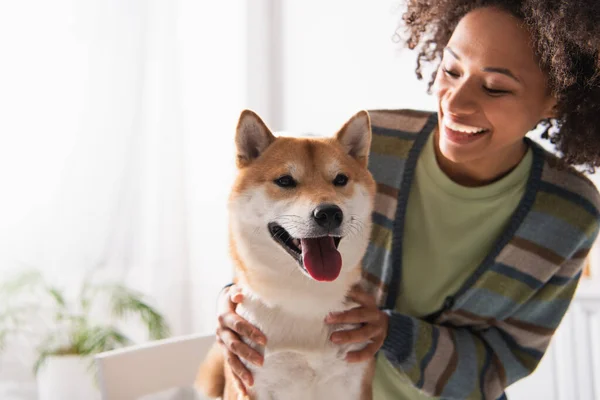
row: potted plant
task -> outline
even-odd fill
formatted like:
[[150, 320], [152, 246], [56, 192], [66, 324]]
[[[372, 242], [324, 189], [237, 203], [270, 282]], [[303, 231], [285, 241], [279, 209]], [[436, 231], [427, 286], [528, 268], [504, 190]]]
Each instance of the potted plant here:
[[166, 338], [169, 334], [169, 329], [163, 316], [147, 302], [142, 294], [118, 282], [98, 282], [89, 274], [73, 293], [50, 284], [39, 271], [28, 271], [0, 285], [0, 352], [12, 337], [26, 337], [36, 349], [37, 358], [33, 367], [38, 383], [39, 400], [78, 399], [89, 399], [100, 398], [94, 380], [93, 355], [129, 345], [134, 343], [122, 328], [126, 321], [130, 325], [132, 316], [150, 340]]

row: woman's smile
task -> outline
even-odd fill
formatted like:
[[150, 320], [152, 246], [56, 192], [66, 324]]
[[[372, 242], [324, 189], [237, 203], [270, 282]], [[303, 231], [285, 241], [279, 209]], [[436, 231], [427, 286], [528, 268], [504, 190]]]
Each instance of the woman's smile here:
[[476, 126], [473, 126], [453, 121], [449, 118], [444, 118], [441, 124], [442, 128], [442, 132], [446, 139], [458, 145], [467, 145], [477, 141], [491, 133], [489, 129]]

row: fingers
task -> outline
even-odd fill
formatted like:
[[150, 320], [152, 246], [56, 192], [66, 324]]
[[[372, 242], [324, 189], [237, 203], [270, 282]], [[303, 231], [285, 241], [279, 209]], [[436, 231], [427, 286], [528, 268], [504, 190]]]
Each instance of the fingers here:
[[217, 303], [217, 314], [221, 315], [226, 313], [235, 311], [235, 304], [231, 300], [230, 291], [232, 290], [233, 286], [227, 287], [220, 292]]
[[244, 296], [242, 290], [239, 286], [235, 285], [231, 285], [229, 289], [229, 297], [231, 301], [232, 302], [236, 304], [243, 302]]
[[234, 382], [239, 392], [243, 394], [247, 394], [246, 386], [253, 386], [253, 378], [251, 373], [243, 364], [237, 355], [230, 351], [226, 349], [224, 342], [217, 336], [217, 342], [224, 348], [225, 360], [230, 367], [234, 378]]
[[219, 309], [218, 316], [219, 327], [222, 329], [228, 329], [233, 331], [243, 337], [249, 338], [254, 342], [262, 345], [266, 345], [266, 337], [262, 332], [237, 314], [235, 310], [237, 303], [243, 301], [243, 294], [239, 286], [234, 285], [230, 287], [225, 288], [219, 298]]
[[346, 355], [346, 361], [350, 363], [357, 363], [366, 361], [372, 359], [375, 355], [378, 350], [381, 346], [381, 343], [377, 342], [373, 342], [368, 345], [363, 349], [358, 351], [350, 352]]
[[366, 292], [363, 288], [358, 285], [356, 285], [348, 292], [347, 297], [352, 300], [361, 305], [370, 307], [371, 306], [376, 307], [376, 302], [374, 297], [370, 293]]
[[218, 322], [219, 322], [216, 334], [218, 343], [224, 347], [226, 360], [231, 369], [234, 379], [234, 383], [239, 394], [238, 398], [248, 399], [247, 388], [253, 385], [253, 378], [251, 373], [244, 365], [241, 359], [246, 360], [258, 366], [262, 365], [264, 361], [263, 356], [257, 351], [242, 341], [241, 337], [248, 338], [258, 344], [266, 345], [266, 338], [262, 332], [236, 313], [236, 306], [243, 301], [244, 297], [240, 287], [233, 285], [222, 291], [219, 297], [218, 305], [219, 313]]
[[[236, 399], [237, 400], [250, 400], [250, 398], [245, 390], [245, 388], [241, 389], [238, 386], [238, 393]], [[237, 388], [237, 385], [236, 386]]]
[[[326, 319], [326, 323], [340, 323], [363, 324], [360, 328], [344, 331], [337, 331], [331, 334], [330, 339], [333, 343], [339, 344], [362, 343], [368, 342], [369, 343], [364, 349], [348, 353], [346, 357], [347, 361], [352, 363], [365, 361], [373, 357], [382, 345], [387, 335], [389, 321], [389, 317], [385, 312], [381, 311], [374, 305], [357, 307], [353, 309], [337, 314], [330, 314]], [[357, 298], [363, 295], [358, 292], [354, 293], [358, 293]], [[361, 301], [366, 299], [358, 299]]]
[[250, 339], [254, 342], [260, 345], [266, 345], [266, 337], [260, 330], [238, 315], [234, 312], [229, 312], [219, 315], [218, 319], [219, 323], [219, 328], [224, 330], [228, 329], [235, 332], [239, 335]]
[[365, 325], [360, 328], [354, 330], [342, 331], [337, 331], [333, 333], [330, 338], [332, 342], [338, 344], [361, 343], [365, 342], [374, 337], [380, 332], [381, 328], [376, 325], [368, 324], [370, 325]]
[[248, 394], [247, 393], [246, 387], [251, 387], [253, 384], [253, 379], [252, 375], [249, 370], [245, 368], [245, 367], [238, 357], [234, 354], [232, 352], [226, 351], [226, 360], [231, 369], [233, 374], [236, 381], [236, 385], [239, 391], [244, 394]]
[[347, 323], [351, 324], [375, 322], [380, 318], [380, 310], [376, 308], [370, 308], [362, 306], [338, 313], [330, 313], [326, 318], [325, 322], [332, 324], [332, 323], [336, 324]]
[[241, 288], [237, 285], [233, 285], [223, 289], [220, 293], [218, 298], [217, 305], [218, 314], [223, 314], [227, 312], [235, 311], [236, 305], [243, 302], [244, 296]]
[[238, 398], [243, 395], [247, 394], [247, 391], [244, 384], [238, 376], [232, 373], [234, 385], [239, 395], [238, 394]]
[[262, 366], [264, 359], [262, 355], [244, 342], [233, 332], [227, 329], [219, 329], [217, 335], [220, 341], [228, 351], [239, 357], [249, 361], [258, 366]]

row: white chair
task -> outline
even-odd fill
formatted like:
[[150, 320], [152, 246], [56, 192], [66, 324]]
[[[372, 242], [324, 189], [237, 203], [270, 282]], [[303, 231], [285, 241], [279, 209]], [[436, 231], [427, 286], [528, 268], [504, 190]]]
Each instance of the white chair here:
[[174, 388], [192, 388], [201, 362], [214, 342], [214, 335], [189, 335], [160, 340], [102, 353], [96, 355], [95, 360], [98, 371], [98, 381], [103, 400], [136, 400], [149, 395], [170, 390]]

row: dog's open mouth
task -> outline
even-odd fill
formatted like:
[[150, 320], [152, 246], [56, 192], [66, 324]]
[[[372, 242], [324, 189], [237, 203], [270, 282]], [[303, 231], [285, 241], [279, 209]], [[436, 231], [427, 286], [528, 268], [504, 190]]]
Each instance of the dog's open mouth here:
[[337, 249], [342, 237], [325, 236], [306, 238], [294, 238], [282, 227], [275, 223], [270, 223], [268, 227], [272, 237], [279, 244], [296, 260], [304, 271], [314, 279], [318, 281], [333, 281], [338, 277], [341, 270], [342, 262], [341, 256]]

